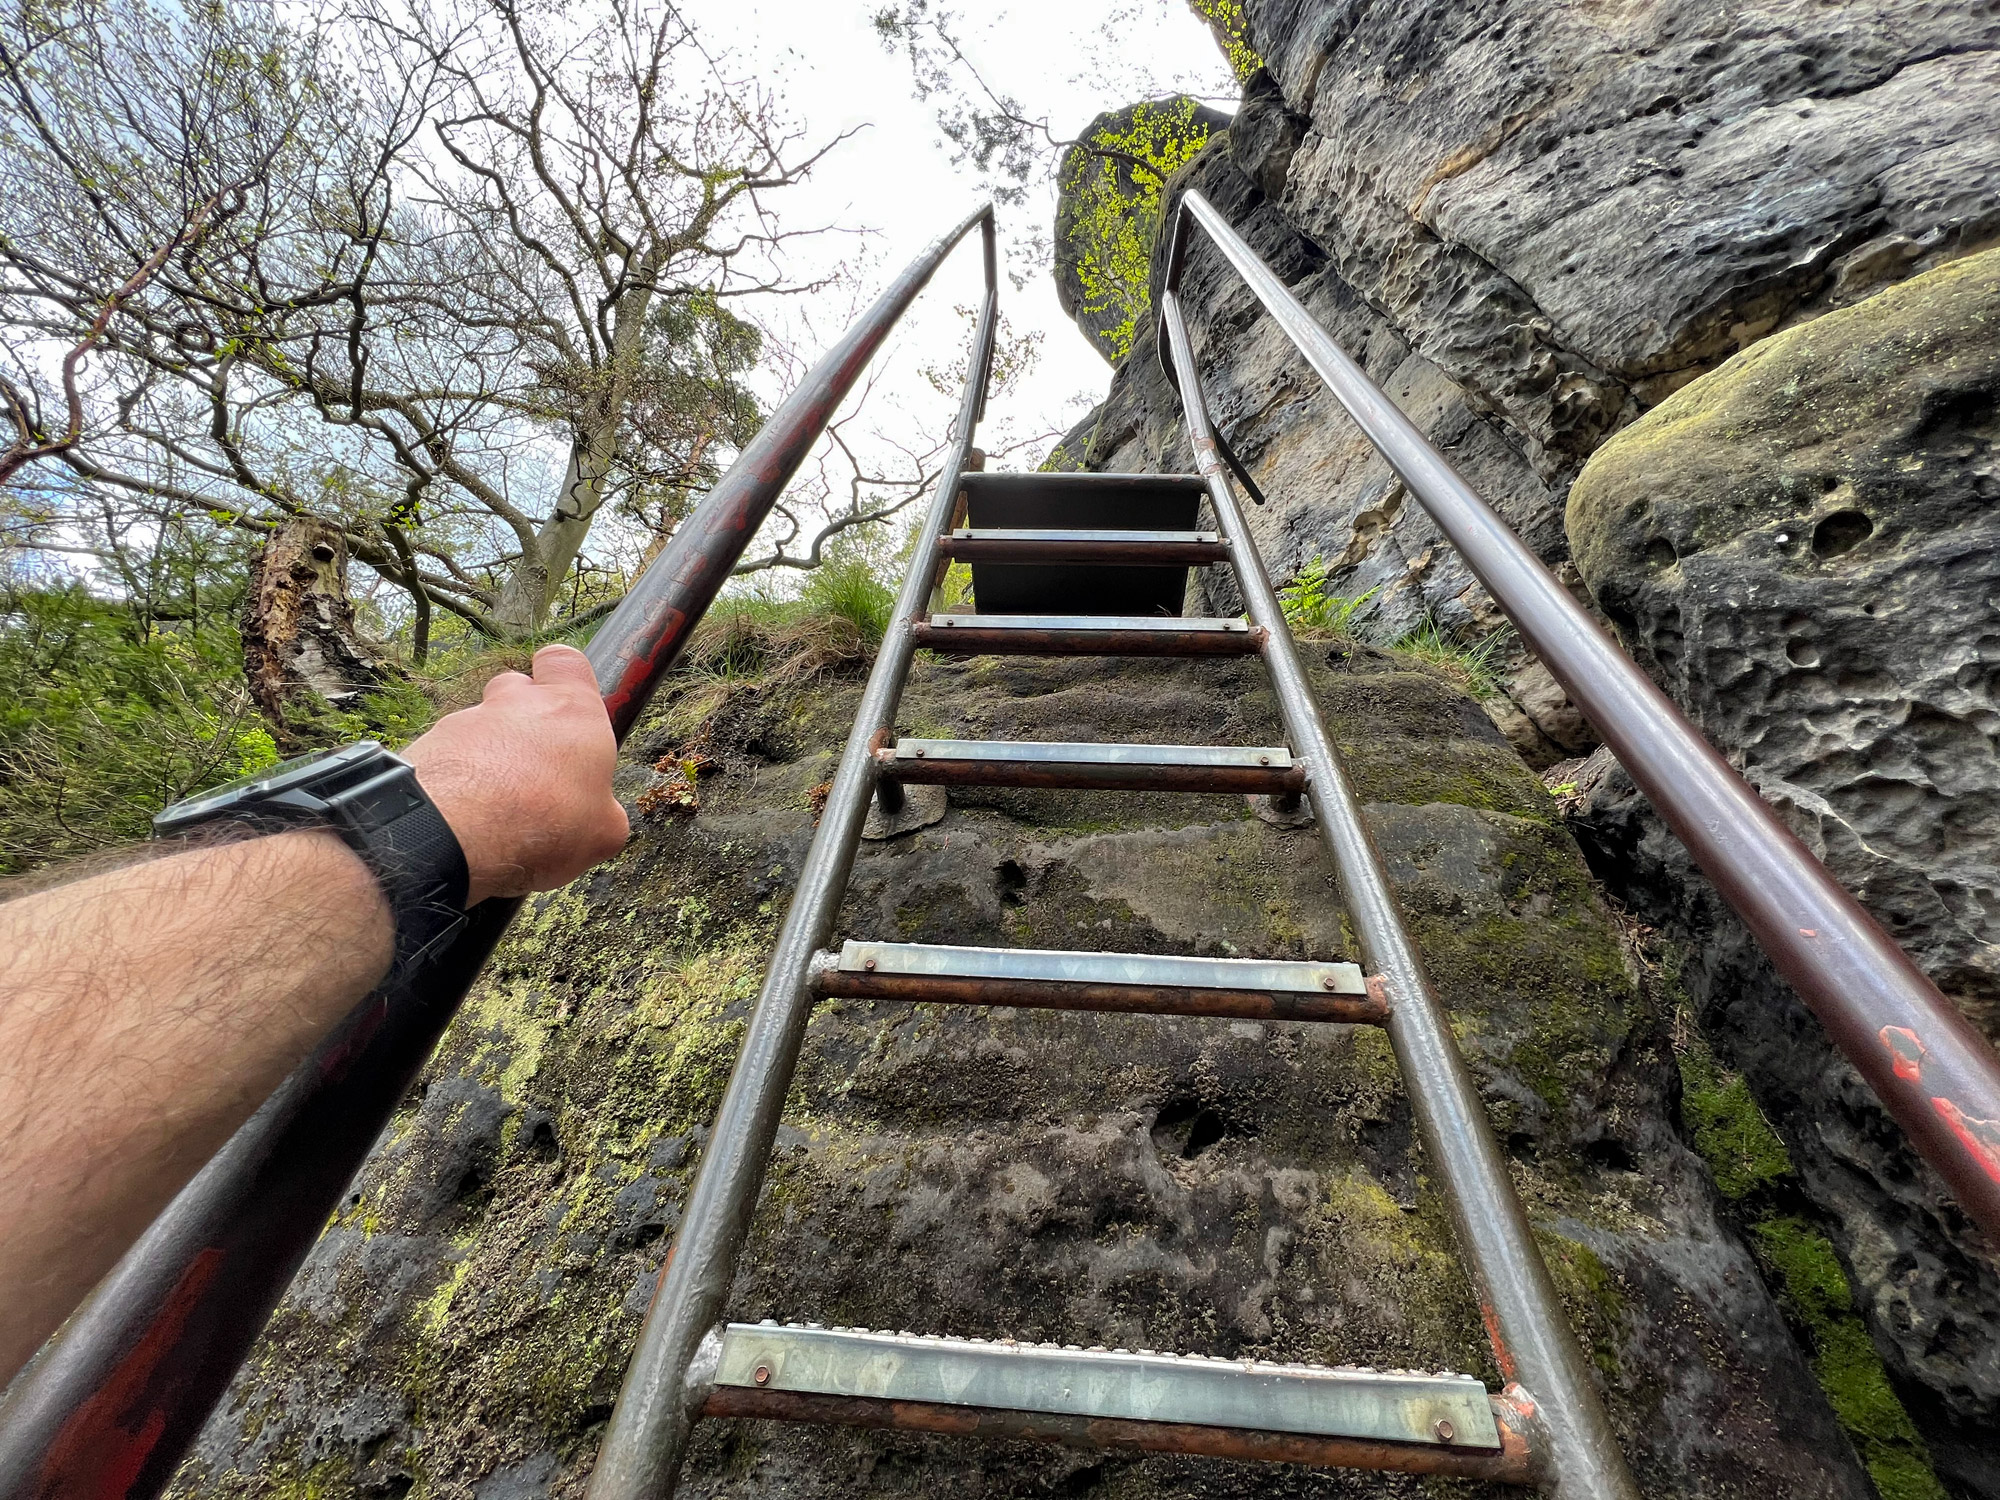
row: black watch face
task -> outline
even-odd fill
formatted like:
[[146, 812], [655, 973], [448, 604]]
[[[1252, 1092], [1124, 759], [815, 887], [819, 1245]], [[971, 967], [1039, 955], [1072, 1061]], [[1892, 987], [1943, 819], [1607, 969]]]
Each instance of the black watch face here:
[[197, 824], [236, 804], [256, 802], [305, 781], [313, 781], [330, 769], [380, 753], [381, 747], [375, 741], [363, 741], [335, 749], [311, 752], [240, 777], [170, 806], [153, 820], [158, 831]]

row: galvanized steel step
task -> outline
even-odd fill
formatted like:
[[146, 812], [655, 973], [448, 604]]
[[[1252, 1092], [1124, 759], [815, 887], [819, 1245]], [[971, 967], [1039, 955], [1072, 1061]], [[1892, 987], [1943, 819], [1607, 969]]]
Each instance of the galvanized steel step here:
[[960, 484], [967, 503], [966, 525], [976, 528], [1193, 529], [1206, 488], [1199, 475], [1008, 472], [966, 472]]
[[[963, 524], [969, 531], [1020, 530], [1095, 531], [1101, 533], [1193, 530], [1205, 488], [1198, 476], [974, 473], [962, 477], [967, 510]], [[1189, 563], [1220, 560], [1223, 548], [1191, 555], [1120, 556], [1125, 547], [1097, 548], [1098, 556], [982, 555], [979, 543], [968, 553], [957, 553], [948, 539], [939, 550], [972, 563], [974, 600], [982, 613], [1030, 613], [1057, 610], [1086, 614], [1179, 616], [1183, 610]]]
[[1388, 1016], [1381, 981], [1372, 982], [1353, 964], [848, 941], [839, 952], [818, 954], [813, 967], [814, 992], [825, 996], [1027, 1007], [1292, 1020], [1382, 1023]]
[[1159, 1352], [921, 1336], [907, 1333], [768, 1323], [730, 1324], [708, 1336], [701, 1363], [713, 1361], [712, 1386], [746, 1392], [1033, 1413], [1100, 1421], [1182, 1425], [1499, 1454], [1504, 1443], [1484, 1384], [1469, 1375], [1172, 1355]]
[[1210, 656], [1255, 654], [1263, 648], [1266, 632], [1239, 618], [1177, 617], [1161, 615], [981, 613], [933, 615], [915, 625], [912, 636], [919, 646], [950, 654]]
[[[1229, 551], [1217, 531], [973, 528], [959, 528], [940, 540], [940, 552], [949, 558], [974, 563], [1038, 564], [1088, 564], [1178, 568], [1226, 560]], [[1085, 575], [1063, 574], [1060, 580], [1072, 584]]]
[[875, 753], [883, 777], [908, 783], [1064, 788], [1258, 793], [1282, 797], [1302, 791], [1306, 776], [1286, 748], [1028, 741], [979, 741], [903, 738]]

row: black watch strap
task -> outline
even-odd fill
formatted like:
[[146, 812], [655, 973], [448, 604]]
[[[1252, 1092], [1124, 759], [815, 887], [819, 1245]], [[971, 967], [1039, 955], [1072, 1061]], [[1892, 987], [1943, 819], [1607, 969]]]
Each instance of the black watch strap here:
[[382, 767], [376, 776], [326, 795], [328, 823], [368, 865], [396, 917], [396, 968], [403, 971], [464, 925], [469, 874], [458, 837], [416, 780], [416, 771], [405, 758], [382, 752]]
[[388, 898], [396, 924], [396, 966], [403, 970], [463, 926], [470, 874], [460, 844], [440, 811], [423, 792], [411, 767], [395, 756], [381, 776], [328, 798], [331, 825], [370, 867]]
[[399, 973], [421, 959], [464, 925], [469, 873], [461, 846], [443, 815], [424, 792], [411, 765], [373, 741], [362, 741], [339, 749], [303, 757], [173, 805], [154, 818], [156, 836], [176, 836], [219, 821], [245, 823], [269, 830], [315, 826], [335, 831], [369, 866], [389, 901], [396, 928], [396, 968]]

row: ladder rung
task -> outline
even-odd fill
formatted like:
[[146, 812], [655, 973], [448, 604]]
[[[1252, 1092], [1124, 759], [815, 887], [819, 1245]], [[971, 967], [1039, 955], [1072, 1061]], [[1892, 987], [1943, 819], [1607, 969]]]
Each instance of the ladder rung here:
[[1228, 552], [1218, 533], [1199, 531], [1153, 531], [1101, 529], [985, 529], [961, 528], [940, 541], [941, 554], [965, 562], [1015, 564], [1078, 564], [1183, 567], [1227, 560]]
[[1264, 645], [1264, 632], [1240, 619], [1127, 616], [993, 614], [987, 615], [938, 615], [917, 623], [912, 632], [917, 645], [953, 654], [1075, 655], [1079, 654], [1195, 656], [1256, 654]]
[[898, 781], [927, 784], [1208, 792], [1237, 792], [1287, 796], [1303, 791], [1306, 774], [1284, 747], [1249, 747], [1017, 741], [973, 741], [903, 738], [875, 753], [883, 775]]
[[1386, 999], [1355, 964], [1256, 960], [847, 941], [838, 954], [822, 953], [814, 963], [814, 990], [824, 996], [1079, 1010], [1381, 1024], [1387, 1020]]
[[1531, 1468], [1526, 1445], [1478, 1379], [1457, 1374], [1277, 1363], [1045, 1344], [915, 1336], [907, 1333], [765, 1323], [728, 1325], [708, 1337], [702, 1362], [715, 1361], [705, 1414], [773, 1417], [1051, 1438], [1100, 1446], [1126, 1446], [1525, 1480]]

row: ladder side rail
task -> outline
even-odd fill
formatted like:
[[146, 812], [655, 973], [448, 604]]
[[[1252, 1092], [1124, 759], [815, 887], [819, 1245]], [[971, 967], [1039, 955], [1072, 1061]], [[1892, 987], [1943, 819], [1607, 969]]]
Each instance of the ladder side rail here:
[[1483, 1109], [1476, 1086], [1452, 1036], [1448, 1013], [1430, 985], [1341, 759], [1329, 735], [1256, 545], [1223, 471], [1177, 296], [1169, 291], [1162, 299], [1163, 349], [1180, 391], [1188, 434], [1253, 621], [1266, 632], [1265, 658], [1296, 758], [1307, 768], [1309, 797], [1370, 971], [1387, 979], [1388, 1028], [1427, 1155], [1443, 1179], [1459, 1240], [1471, 1260], [1475, 1287], [1501, 1374], [1532, 1397], [1548, 1435], [1541, 1447], [1552, 1492], [1562, 1500], [1638, 1500], [1638, 1491], [1626, 1468]]
[[989, 213], [982, 223], [987, 282], [952, 447], [914, 549], [892, 621], [875, 661], [683, 1213], [624, 1379], [587, 1491], [587, 1500], [657, 1500], [672, 1493], [694, 1423], [709, 1395], [709, 1382], [695, 1361], [703, 1339], [720, 1320], [748, 1231], [813, 1004], [812, 965], [837, 916], [880, 769], [874, 753], [892, 724], [916, 648], [914, 626], [926, 611], [940, 538], [949, 524], [985, 395], [994, 350], [997, 292], [993, 221]]
[[2000, 1055], [1663, 693], [1310, 314], [1210, 203], [1192, 189], [1182, 196], [1168, 258], [1166, 286], [1177, 287], [1192, 222], [1197, 222], [1399, 476], [1583, 712], [1716, 888], [1748, 925], [1761, 947], [1996, 1248], [2000, 1241]]
[[[388, 979], [340, 1023], [184, 1187], [0, 1400], [0, 1497], [76, 1493], [144, 1500], [165, 1487], [450, 1020], [521, 904], [519, 898], [492, 898], [473, 909], [458, 935]], [[820, 360], [752, 438], [595, 635], [588, 651], [615, 731], [622, 740], [849, 389], [944, 259], [976, 224], [983, 225], [989, 287], [994, 279], [991, 205], [974, 212], [912, 261]]]

